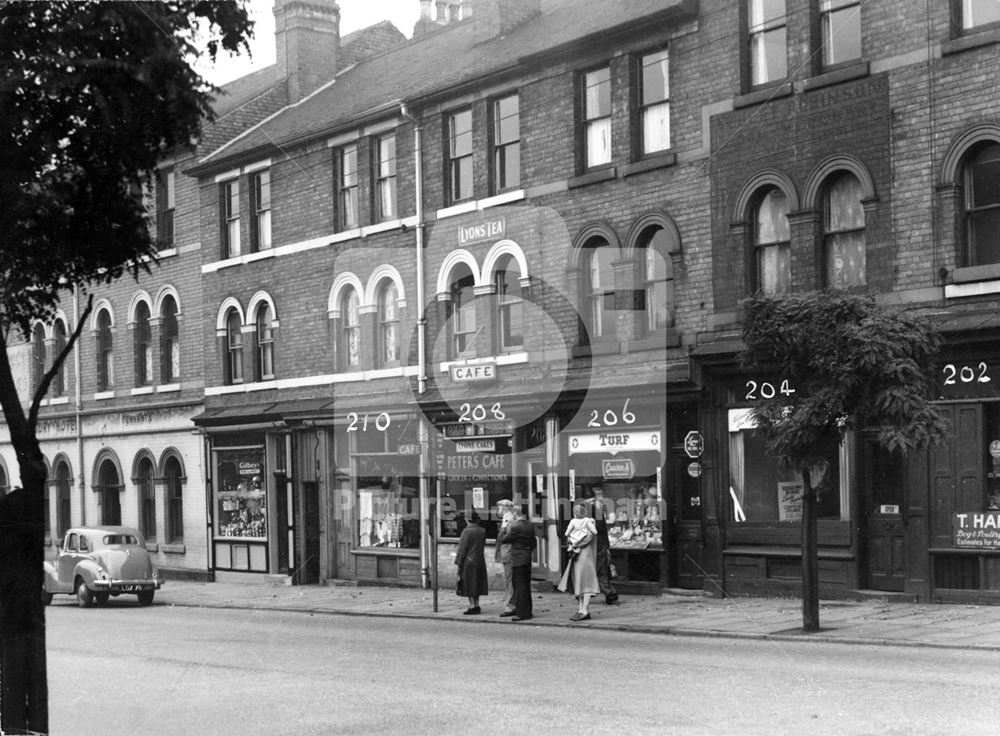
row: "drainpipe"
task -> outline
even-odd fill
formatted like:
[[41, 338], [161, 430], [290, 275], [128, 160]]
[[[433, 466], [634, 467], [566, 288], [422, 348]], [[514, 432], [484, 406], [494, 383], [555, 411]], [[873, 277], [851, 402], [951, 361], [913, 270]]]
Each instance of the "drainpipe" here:
[[[414, 183], [416, 223], [416, 300], [418, 311], [417, 325], [418, 347], [418, 367], [417, 388], [418, 398], [425, 393], [427, 378], [426, 353], [426, 321], [424, 273], [424, 225], [422, 174], [422, 133], [420, 121], [409, 112], [405, 100], [400, 105], [400, 115], [412, 123], [414, 131]], [[420, 457], [420, 501], [421, 529], [426, 530], [431, 522], [429, 510], [428, 466], [429, 440], [426, 422], [422, 420], [419, 425], [419, 436], [422, 449]], [[436, 566], [437, 557], [436, 536], [432, 528], [429, 535], [424, 531], [421, 536], [425, 543], [421, 544], [421, 585], [425, 589], [433, 584], [436, 610], [437, 585]], [[435, 567], [435, 574], [431, 574], [430, 563]], [[435, 506], [434, 521], [439, 514]]]
[[[84, 450], [82, 428], [82, 380], [81, 376], [82, 364], [80, 341], [78, 340], [74, 350], [74, 375], [76, 440], [77, 450], [78, 483], [80, 496], [80, 526], [86, 526], [86, 476], [84, 466]], [[73, 293], [73, 310], [74, 330], [79, 324], [80, 315], [79, 300], [80, 296], [78, 286], [74, 286]]]

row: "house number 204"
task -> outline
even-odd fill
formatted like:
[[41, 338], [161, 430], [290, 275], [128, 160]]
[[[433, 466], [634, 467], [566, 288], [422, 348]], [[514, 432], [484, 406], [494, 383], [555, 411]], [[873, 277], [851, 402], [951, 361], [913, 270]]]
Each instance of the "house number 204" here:
[[948, 364], [943, 367], [943, 372], [945, 376], [944, 385], [955, 385], [958, 383], [988, 383], [992, 380], [988, 374], [988, 366], [986, 362], [979, 362], [977, 366], [967, 365], [963, 365], [957, 366], [953, 364]]

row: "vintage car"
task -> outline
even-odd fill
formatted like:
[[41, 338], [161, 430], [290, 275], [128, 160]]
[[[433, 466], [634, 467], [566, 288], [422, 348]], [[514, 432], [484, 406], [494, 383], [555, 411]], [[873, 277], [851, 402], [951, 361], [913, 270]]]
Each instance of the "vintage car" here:
[[112, 596], [136, 594], [140, 605], [147, 606], [152, 603], [155, 591], [161, 587], [162, 581], [148, 554], [143, 537], [135, 528], [117, 526], [74, 528], [67, 531], [54, 562], [45, 561], [43, 597], [47, 606], [55, 593], [75, 594], [79, 606], [88, 607], [95, 601], [102, 606]]

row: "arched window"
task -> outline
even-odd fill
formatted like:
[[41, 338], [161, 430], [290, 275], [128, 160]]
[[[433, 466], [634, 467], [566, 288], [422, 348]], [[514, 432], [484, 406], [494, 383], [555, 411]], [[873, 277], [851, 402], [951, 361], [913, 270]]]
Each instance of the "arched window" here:
[[[63, 322], [58, 318], [53, 325], [53, 345], [54, 357], [61, 355], [66, 346], [66, 328]], [[50, 389], [52, 396], [57, 397], [61, 397], [65, 395], [66, 388], [65, 377], [65, 360], [59, 368], [53, 379]]]
[[352, 287], [347, 287], [344, 292], [341, 301], [341, 316], [342, 324], [340, 345], [341, 367], [345, 369], [358, 368], [361, 362], [360, 296], [357, 290]]
[[118, 472], [113, 461], [106, 458], [100, 465], [97, 476], [97, 490], [101, 507], [101, 523], [105, 525], [121, 525], [121, 504], [120, 500], [121, 486]]
[[156, 530], [156, 515], [155, 492], [153, 476], [153, 463], [148, 457], [144, 457], [139, 460], [137, 468], [137, 475], [134, 480], [137, 489], [140, 514], [140, 531], [147, 541], [155, 541], [157, 537]]
[[226, 340], [227, 350], [226, 373], [225, 378], [228, 385], [243, 383], [242, 355], [243, 354], [242, 327], [240, 316], [236, 309], [229, 311], [226, 318]]
[[105, 309], [100, 312], [97, 317], [97, 369], [98, 391], [104, 391], [114, 386], [112, 321], [110, 312]]
[[183, 473], [177, 457], [169, 456], [164, 465], [164, 478], [167, 512], [167, 522], [166, 535], [169, 543], [182, 543], [184, 539], [183, 508]]
[[966, 258], [966, 265], [973, 266], [1000, 262], [1000, 143], [990, 142], [975, 149], [967, 160], [964, 171]]
[[71, 524], [71, 505], [72, 475], [68, 464], [64, 461], [58, 461], [54, 472], [56, 491], [57, 535], [61, 539], [69, 528]]
[[852, 173], [842, 172], [831, 179], [824, 195], [824, 246], [826, 257], [827, 285], [833, 288], [845, 288], [865, 285], [866, 279], [865, 213], [861, 201], [863, 194], [861, 182]]
[[613, 295], [615, 287], [613, 263], [617, 250], [604, 241], [599, 241], [588, 248], [585, 290], [587, 305], [587, 325], [589, 329], [591, 340], [612, 337], [616, 330], [616, 315], [613, 302], [609, 304], [608, 295]]
[[136, 305], [134, 334], [135, 340], [135, 380], [136, 386], [146, 386], [153, 384], [153, 356], [152, 333], [150, 321], [150, 312], [148, 304], [141, 301]]
[[512, 256], [506, 256], [497, 267], [494, 278], [494, 283], [496, 291], [498, 319], [496, 324], [497, 334], [496, 343], [500, 351], [524, 347], [524, 314], [521, 285], [519, 280], [520, 270], [516, 259]]
[[392, 365], [399, 361], [399, 325], [398, 292], [395, 282], [391, 279], [385, 279], [379, 292], [378, 303], [379, 337], [379, 361], [382, 366]]
[[757, 289], [767, 294], [787, 294], [791, 288], [790, 235], [787, 217], [788, 211], [788, 199], [784, 192], [775, 186], [764, 193], [755, 208], [753, 238], [756, 255]]
[[46, 356], [45, 331], [42, 324], [36, 323], [32, 331], [31, 345], [32, 361], [32, 390], [35, 390], [40, 385], [46, 370]]
[[273, 312], [270, 305], [263, 302], [257, 310], [256, 325], [257, 353], [256, 368], [256, 380], [268, 380], [274, 378], [274, 351]]
[[674, 293], [673, 266], [668, 255], [670, 236], [664, 228], [656, 226], [646, 229], [639, 241], [642, 264], [642, 286], [645, 298], [646, 321], [644, 327], [647, 334], [661, 331], [674, 325]]
[[449, 305], [449, 359], [455, 359], [475, 357], [476, 353], [474, 339], [477, 329], [475, 294], [473, 290], [475, 279], [469, 267], [465, 264], [457, 265], [451, 275], [451, 299]]
[[180, 352], [178, 314], [177, 304], [173, 296], [168, 296], [163, 300], [162, 311], [161, 336], [161, 372], [162, 382], [167, 384], [176, 382], [180, 376]]

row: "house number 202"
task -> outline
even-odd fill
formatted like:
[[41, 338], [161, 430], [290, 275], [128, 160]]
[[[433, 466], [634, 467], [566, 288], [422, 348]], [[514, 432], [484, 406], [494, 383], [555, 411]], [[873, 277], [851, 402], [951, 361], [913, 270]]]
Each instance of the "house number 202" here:
[[988, 383], [992, 380], [988, 374], [988, 366], [986, 362], [979, 362], [977, 366], [965, 365], [957, 366], [953, 364], [948, 364], [943, 367], [943, 372], [945, 376], [944, 385], [955, 385], [960, 382], [963, 383]]

